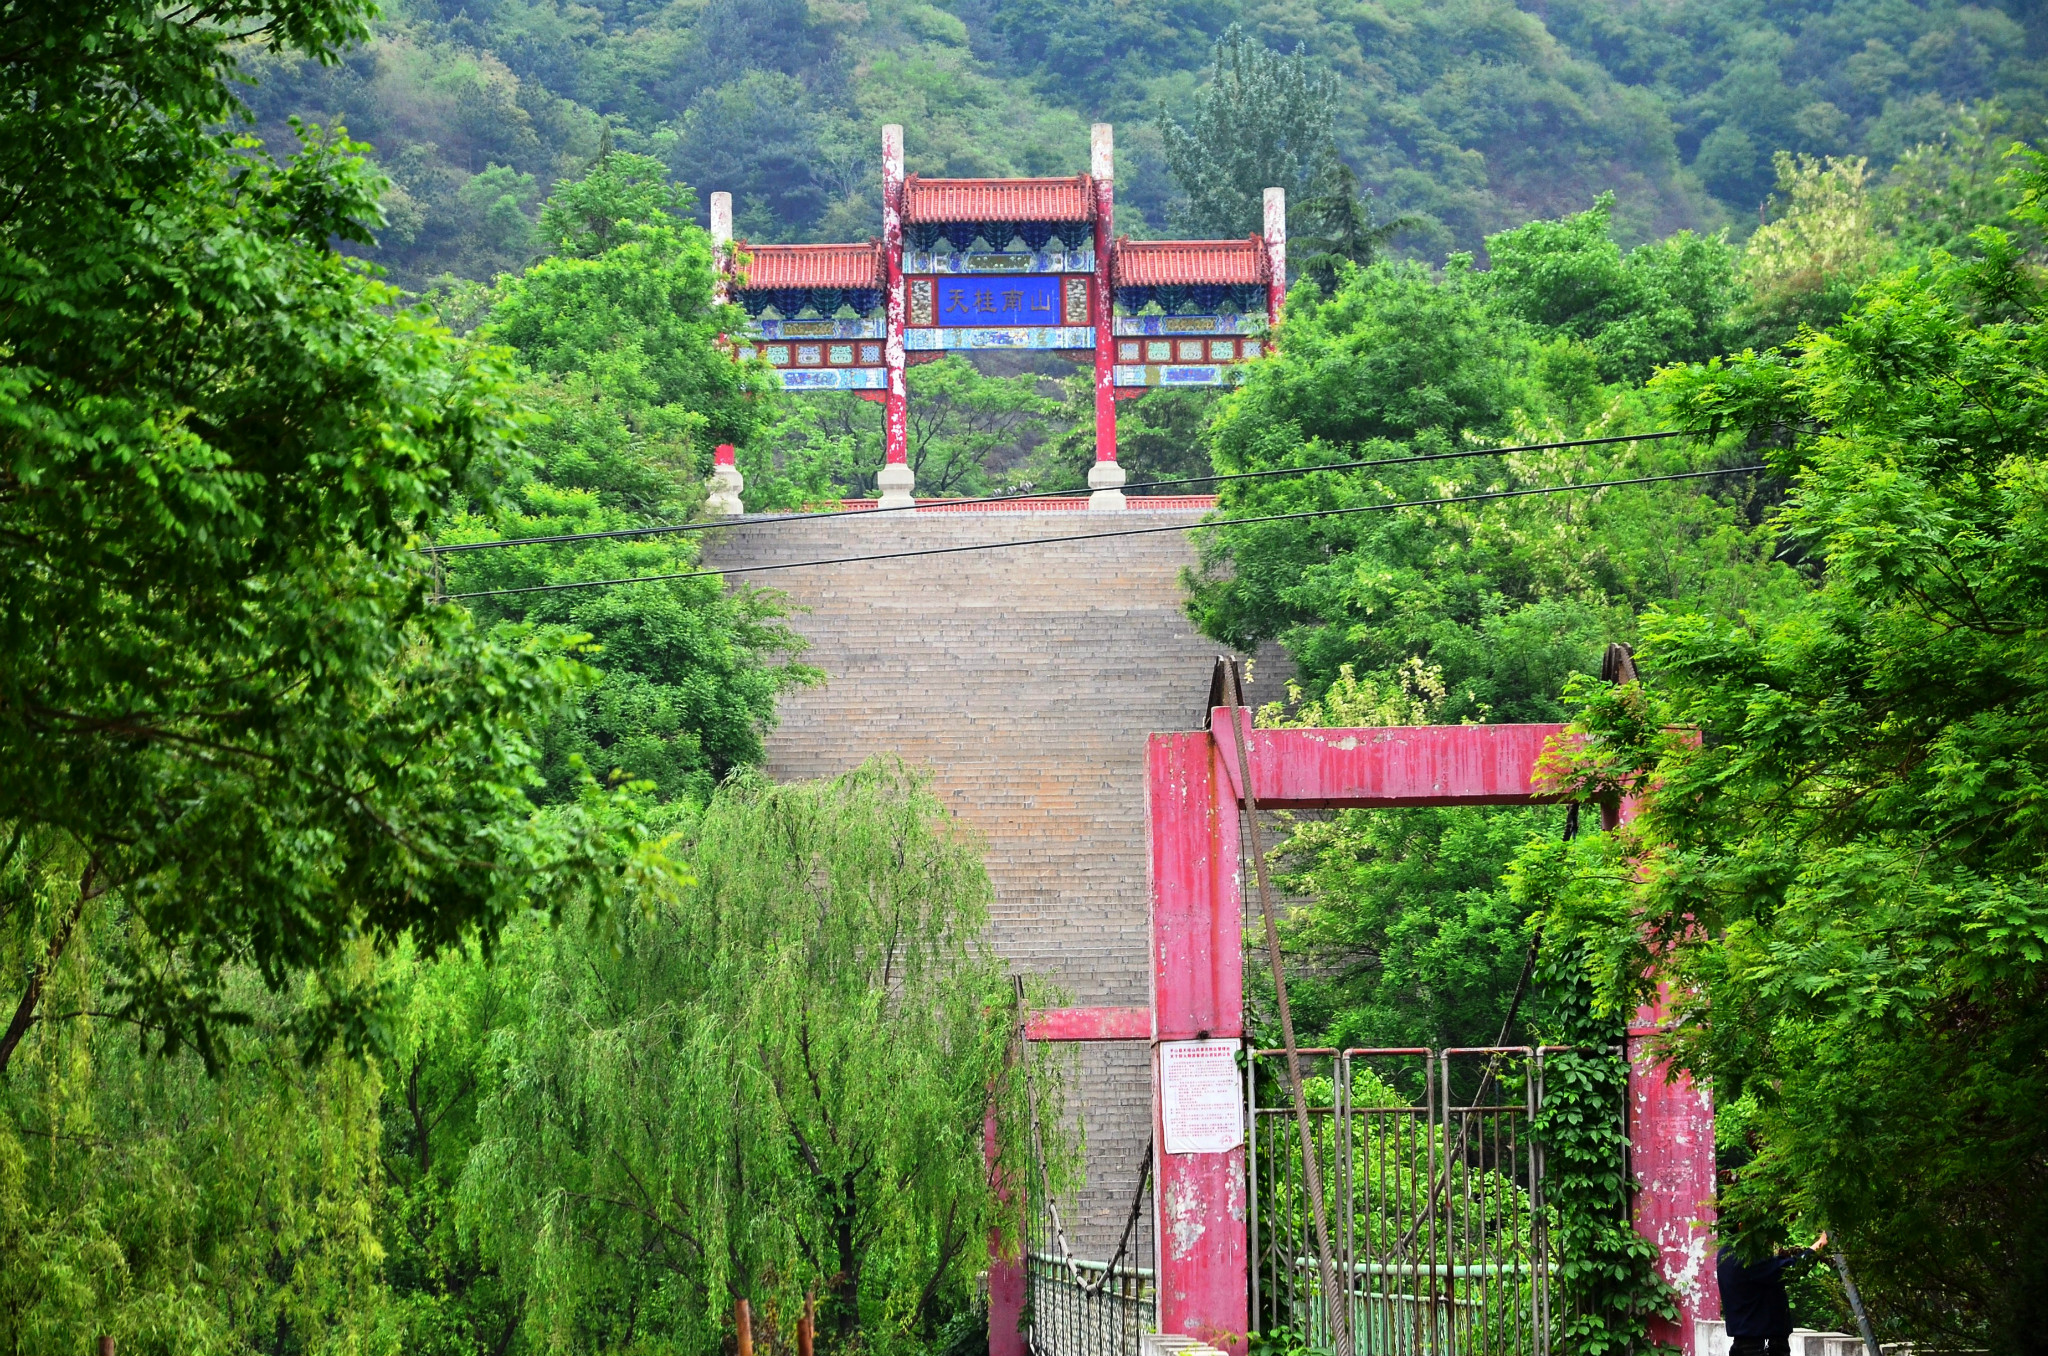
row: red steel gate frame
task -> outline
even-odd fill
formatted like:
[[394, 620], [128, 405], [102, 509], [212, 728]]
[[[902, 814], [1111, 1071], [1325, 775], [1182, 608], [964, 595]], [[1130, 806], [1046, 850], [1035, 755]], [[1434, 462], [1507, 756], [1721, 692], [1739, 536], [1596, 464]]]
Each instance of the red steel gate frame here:
[[[1148, 838], [1153, 977], [1151, 1009], [1071, 1009], [1038, 1014], [1027, 1025], [1032, 1040], [1150, 1040], [1153, 1045], [1154, 1190], [1160, 1332], [1191, 1336], [1243, 1356], [1249, 1315], [1248, 1186], [1244, 1146], [1221, 1153], [1168, 1153], [1160, 1112], [1158, 1045], [1163, 1042], [1242, 1039], [1241, 775], [1224, 724], [1235, 717], [1243, 728], [1262, 809], [1532, 804], [1559, 799], [1538, 789], [1534, 775], [1546, 743], [1565, 734], [1558, 724], [1254, 730], [1249, 710], [1215, 707], [1209, 730], [1151, 735], [1148, 744]], [[1648, 1042], [1660, 1029], [1662, 1003], [1644, 1006], [1629, 1027], [1629, 1128], [1635, 1228], [1657, 1247], [1659, 1272], [1679, 1293], [1679, 1322], [1653, 1324], [1651, 1338], [1694, 1356], [1694, 1322], [1720, 1313], [1708, 1259], [1713, 1211], [1713, 1116], [1708, 1094], [1681, 1076], [1674, 1079], [1648, 1055]], [[991, 1270], [990, 1356], [1025, 1356], [1018, 1324], [1025, 1292], [1021, 1264], [998, 1263]]]

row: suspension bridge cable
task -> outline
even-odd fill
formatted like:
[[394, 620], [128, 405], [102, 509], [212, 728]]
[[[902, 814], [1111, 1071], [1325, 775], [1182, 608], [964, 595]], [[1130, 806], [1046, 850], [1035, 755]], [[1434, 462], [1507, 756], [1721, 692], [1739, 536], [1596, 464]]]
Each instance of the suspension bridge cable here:
[[[1320, 472], [1376, 468], [1529, 452], [1660, 440], [1691, 435], [1695, 430], [1674, 430], [1648, 433], [1427, 454], [1235, 473], [1223, 473], [1153, 482], [1143, 488], [1153, 490], [1175, 486], [1303, 475]], [[703, 531], [735, 525], [729, 521], [699, 522], [423, 546], [416, 549], [422, 554], [439, 555], [531, 545], [550, 545], [599, 540], [626, 539]], [[783, 515], [755, 521], [777, 524], [846, 517], [868, 518], [876, 514], [908, 512], [938, 504], [946, 511], [968, 506], [1017, 502], [1023, 495], [998, 495], [857, 510], [830, 510]], [[1094, 492], [1084, 489], [1051, 492], [1034, 498], [1074, 498]]]
[[1244, 699], [1242, 672], [1236, 659], [1226, 660], [1233, 701], [1229, 716], [1248, 831], [1278, 1017], [1283, 1035], [1289, 1090], [1302, 1152], [1303, 1185], [1310, 1202], [1322, 1291], [1326, 1297], [1344, 1296], [1341, 1303], [1325, 1303], [1325, 1315], [1336, 1356], [1355, 1356], [1350, 1329], [1351, 1276], [1339, 1290], [1319, 1160], [1304, 1092], [1299, 1048], [1295, 1037], [1281, 945], [1269, 881], [1268, 863], [1262, 840], [1254, 773], [1239, 712], [1249, 710]]
[[1307, 511], [1034, 538], [1012, 541], [910, 549], [901, 551], [605, 579], [562, 582], [470, 591], [443, 596], [453, 600], [562, 591], [775, 571], [837, 564], [876, 562], [939, 555], [1274, 522], [1310, 520], [1407, 508], [1434, 507], [1494, 500], [1735, 475], [1769, 470], [1763, 463], [1742, 466], [1596, 482], [1485, 492], [1475, 494]]
[[1083, 1278], [1069, 1243], [1051, 1183], [1030, 1064], [1029, 1038], [1027, 1032], [1024, 977], [1020, 974], [1012, 976], [1018, 1015], [1013, 1037], [1020, 1050], [1032, 1155], [1036, 1161], [1043, 1202], [1050, 1220], [1059, 1258], [1073, 1284], [1087, 1296], [1098, 1293], [1117, 1277], [1118, 1269], [1135, 1235], [1150, 1178], [1153, 1143], [1149, 1139], [1140, 1161], [1141, 1167], [1137, 1185], [1118, 1245], [1102, 1272], [1092, 1283]]

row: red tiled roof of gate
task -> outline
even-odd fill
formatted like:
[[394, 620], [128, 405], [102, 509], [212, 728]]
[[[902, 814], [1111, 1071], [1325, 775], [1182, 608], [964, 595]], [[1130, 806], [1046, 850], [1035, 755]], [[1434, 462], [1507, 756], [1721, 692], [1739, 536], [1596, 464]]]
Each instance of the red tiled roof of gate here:
[[740, 241], [739, 248], [752, 256], [740, 285], [747, 288], [816, 287], [839, 288], [877, 288], [883, 286], [883, 257], [879, 241], [856, 244], [776, 245], [750, 245]]
[[1240, 240], [1214, 241], [1132, 241], [1119, 237], [1113, 263], [1113, 282], [1120, 287], [1201, 283], [1218, 284], [1266, 284], [1270, 278], [1270, 261], [1264, 241], [1255, 236]]
[[912, 174], [906, 179], [904, 219], [909, 222], [943, 222], [1018, 221], [1072, 222], [1094, 220], [1096, 197], [1091, 177], [1083, 175], [1066, 178], [976, 179], [924, 179]]

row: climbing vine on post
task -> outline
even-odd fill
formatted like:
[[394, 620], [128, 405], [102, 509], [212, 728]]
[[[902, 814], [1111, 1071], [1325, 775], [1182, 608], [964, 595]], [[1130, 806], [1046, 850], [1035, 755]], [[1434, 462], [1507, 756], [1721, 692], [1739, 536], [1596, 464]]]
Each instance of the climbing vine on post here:
[[1653, 1350], [1647, 1327], [1652, 1318], [1676, 1319], [1673, 1291], [1655, 1272], [1656, 1250], [1631, 1225], [1627, 1162], [1625, 1022], [1618, 1012], [1602, 1012], [1596, 1004], [1581, 944], [1561, 939], [1543, 947], [1535, 975], [1549, 1015], [1547, 1042], [1570, 1047], [1545, 1058], [1543, 1096], [1534, 1131], [1545, 1149], [1545, 1196], [1553, 1211], [1552, 1240], [1556, 1254], [1553, 1347], [1561, 1356], [1617, 1356]]

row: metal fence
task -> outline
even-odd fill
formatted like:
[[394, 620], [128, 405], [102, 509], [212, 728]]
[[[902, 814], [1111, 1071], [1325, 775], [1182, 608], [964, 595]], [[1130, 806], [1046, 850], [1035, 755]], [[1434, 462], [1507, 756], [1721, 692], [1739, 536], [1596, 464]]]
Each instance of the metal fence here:
[[1120, 1240], [1108, 1262], [1076, 1259], [1069, 1249], [1057, 1201], [1034, 1198], [1026, 1244], [1026, 1339], [1032, 1356], [1138, 1356], [1142, 1334], [1157, 1329], [1157, 1309], [1148, 1146]]
[[1149, 1267], [1121, 1266], [1113, 1271], [1108, 1264], [1077, 1259], [1072, 1263], [1079, 1276], [1069, 1271], [1065, 1260], [1054, 1254], [1032, 1252], [1026, 1259], [1028, 1298], [1028, 1347], [1037, 1356], [1137, 1356], [1142, 1335], [1156, 1327], [1156, 1299], [1153, 1274]]
[[[1543, 1192], [1543, 1154], [1530, 1129], [1542, 1097], [1542, 1049], [1506, 1047], [1463, 1050], [1318, 1050], [1301, 1052], [1313, 1140], [1326, 1201], [1333, 1266], [1356, 1356], [1548, 1356], [1551, 1257]], [[1301, 1147], [1280, 1051], [1257, 1051], [1247, 1063], [1246, 1088], [1251, 1207], [1253, 1325], [1262, 1331], [1292, 1330], [1317, 1347], [1334, 1346], [1302, 1170]]]

